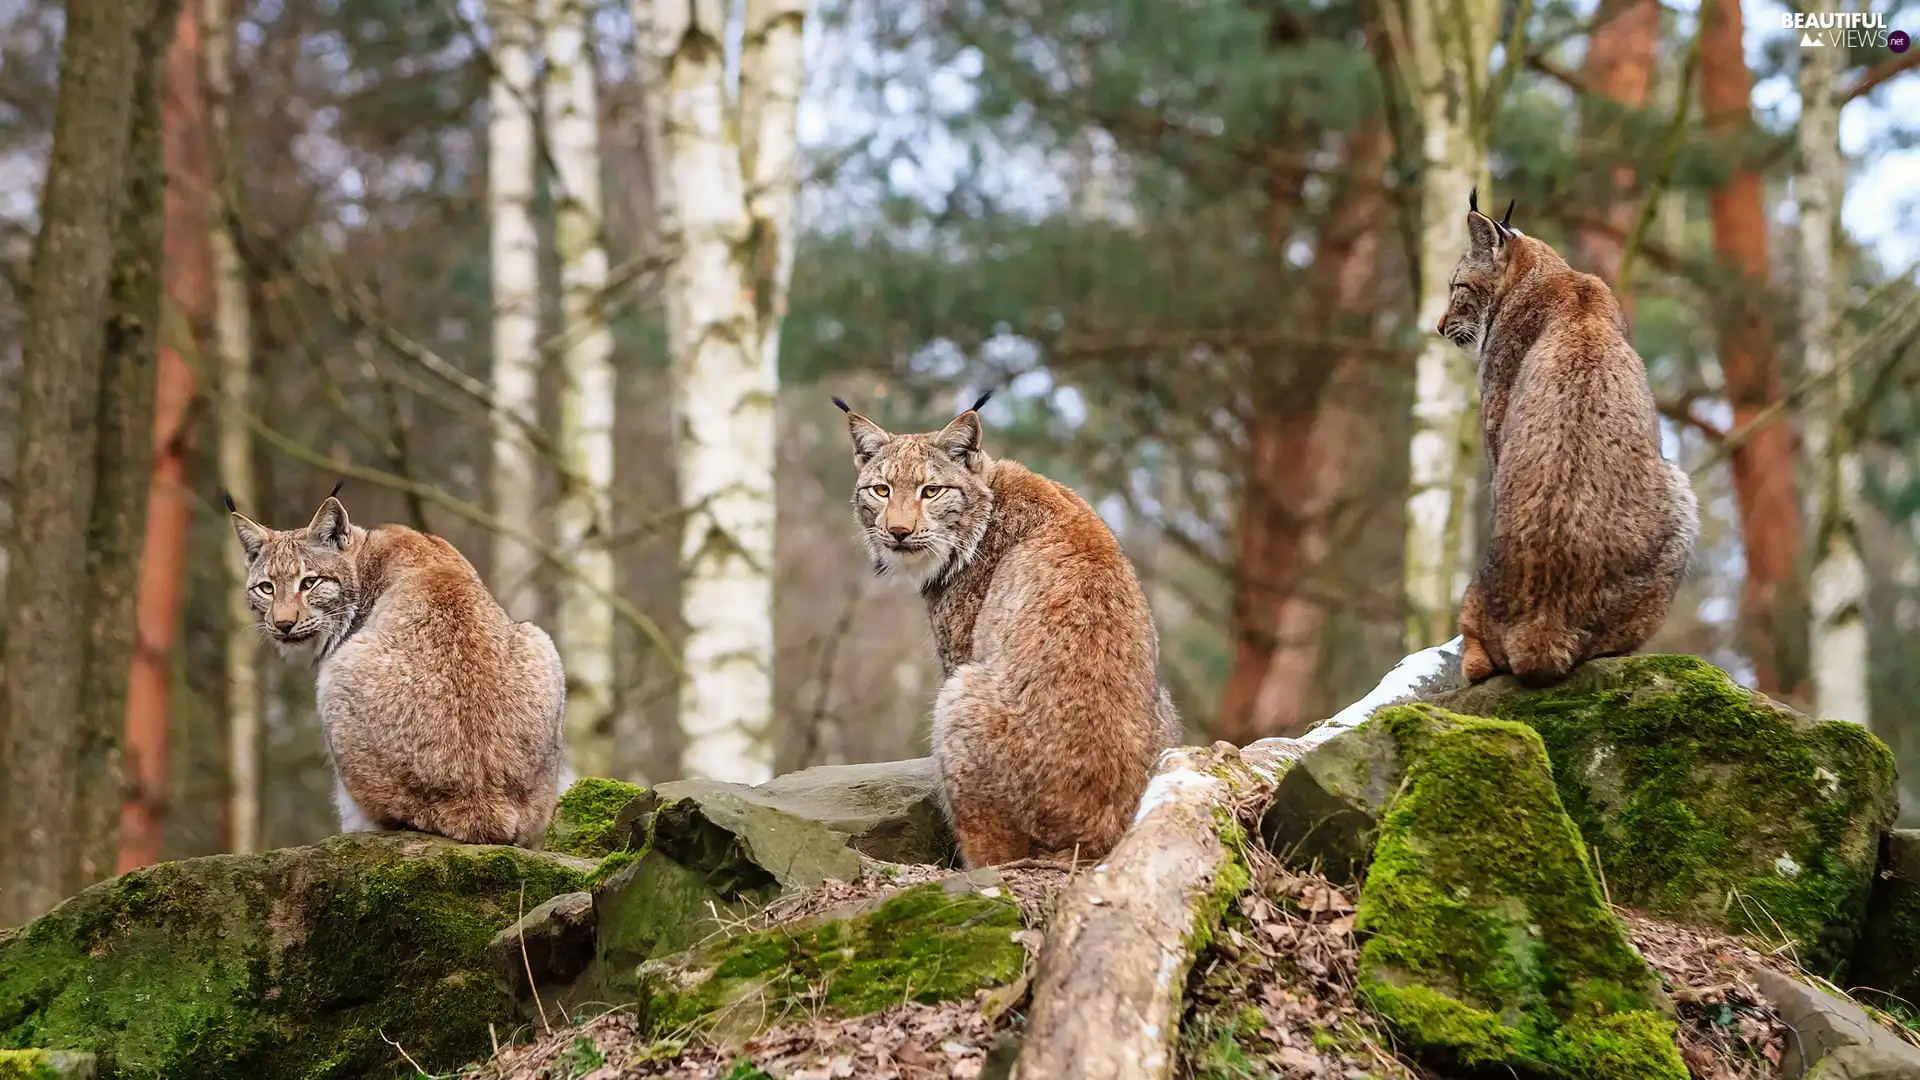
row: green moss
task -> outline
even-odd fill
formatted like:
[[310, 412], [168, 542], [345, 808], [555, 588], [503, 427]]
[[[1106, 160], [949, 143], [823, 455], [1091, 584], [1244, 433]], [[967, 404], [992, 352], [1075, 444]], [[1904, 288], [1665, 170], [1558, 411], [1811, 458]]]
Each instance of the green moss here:
[[733, 937], [686, 955], [642, 967], [644, 1028], [658, 1036], [683, 1029], [700, 1029], [722, 1043], [743, 1038], [776, 1022], [789, 1011], [825, 1012], [843, 1016], [864, 1014], [906, 1001], [935, 1004], [1017, 979], [1024, 966], [1024, 950], [1012, 936], [1023, 928], [1018, 907], [1006, 894], [952, 893], [935, 883], [902, 890], [867, 912], [798, 926], [781, 926]]
[[494, 992], [484, 946], [522, 911], [584, 884], [587, 863], [516, 849], [461, 845], [415, 834], [362, 834], [304, 848], [158, 864], [86, 890], [0, 945], [0, 1045], [59, 1047], [95, 1052], [105, 1077], [181, 1080], [246, 1076], [266, 1080], [407, 1075], [386, 1034], [424, 1064], [451, 1065], [487, 1052], [487, 1023], [509, 1021], [509, 1001]]
[[1397, 796], [1388, 803], [1355, 920], [1365, 938], [1360, 967], [1361, 990], [1373, 1008], [1410, 1043], [1435, 1057], [1466, 1066], [1514, 1064], [1572, 1080], [1649, 1080], [1685, 1077], [1657, 984], [1608, 908], [1586, 861], [1581, 838], [1561, 806], [1540, 737], [1524, 724], [1452, 715], [1427, 705], [1385, 709], [1373, 719], [1391, 734], [1408, 769]]
[[0, 1080], [76, 1080], [94, 1075], [92, 1069], [63, 1061], [47, 1050], [0, 1050]]
[[604, 858], [624, 847], [624, 837], [618, 835], [615, 825], [620, 812], [645, 793], [645, 789], [629, 783], [605, 778], [591, 777], [577, 780], [560, 799], [544, 842], [545, 849], [583, 857]]
[[1594, 661], [1555, 687], [1534, 693], [1501, 678], [1439, 699], [1447, 708], [1525, 722], [1539, 732], [1550, 754], [1561, 799], [1586, 841], [1598, 848], [1611, 894], [1621, 903], [1777, 940], [1783, 935], [1798, 940], [1808, 966], [1837, 976], [1842, 971], [1866, 902], [1880, 835], [1891, 823], [1894, 810], [1893, 760], [1885, 745], [1858, 725], [1808, 719], [1734, 683], [1724, 672], [1694, 657], [1652, 655]]

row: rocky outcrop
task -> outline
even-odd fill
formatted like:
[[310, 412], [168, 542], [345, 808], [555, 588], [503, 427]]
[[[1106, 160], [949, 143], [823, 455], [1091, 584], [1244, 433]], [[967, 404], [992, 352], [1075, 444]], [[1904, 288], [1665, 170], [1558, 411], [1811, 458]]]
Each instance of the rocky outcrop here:
[[0, 935], [0, 1045], [93, 1053], [102, 1076], [125, 1080], [267, 1080], [411, 1075], [395, 1044], [425, 1066], [447, 1068], [489, 1052], [488, 1025], [512, 1018], [485, 954], [489, 940], [525, 910], [584, 885], [593, 864], [570, 857], [403, 834], [348, 835], [307, 847], [158, 864], [90, 888], [35, 922]]
[[1793, 1033], [1781, 1062], [1781, 1075], [1787, 1080], [1810, 1076], [1827, 1080], [1878, 1078], [1886, 1080], [1920, 1080], [1920, 1050], [1890, 1033], [1855, 1004], [1820, 989], [1771, 970], [1762, 969], [1755, 973], [1759, 986]]
[[1853, 963], [1848, 975], [1847, 985], [1866, 988], [1888, 1000], [1907, 1002], [1920, 1001], [1920, 830], [1898, 829], [1883, 838], [1879, 862]]
[[1895, 819], [1894, 765], [1888, 748], [1859, 725], [1811, 719], [1739, 686], [1720, 670], [1694, 657], [1650, 655], [1590, 661], [1552, 689], [1530, 690], [1508, 677], [1436, 696], [1435, 702], [1456, 712], [1520, 721], [1538, 731], [1548, 751], [1562, 803], [1598, 857], [1613, 899], [1622, 904], [1771, 939], [1792, 938], [1808, 968], [1838, 978], [1854, 951], [1882, 837]]

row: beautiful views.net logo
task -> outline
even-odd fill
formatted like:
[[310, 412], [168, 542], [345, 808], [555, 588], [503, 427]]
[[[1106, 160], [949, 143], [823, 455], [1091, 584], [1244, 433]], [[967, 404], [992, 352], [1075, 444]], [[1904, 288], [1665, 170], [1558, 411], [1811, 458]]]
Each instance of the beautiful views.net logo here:
[[1897, 53], [1904, 53], [1911, 44], [1911, 38], [1905, 31], [1889, 30], [1885, 12], [1784, 12], [1781, 16], [1781, 28], [1801, 31], [1801, 47], [1887, 48]]

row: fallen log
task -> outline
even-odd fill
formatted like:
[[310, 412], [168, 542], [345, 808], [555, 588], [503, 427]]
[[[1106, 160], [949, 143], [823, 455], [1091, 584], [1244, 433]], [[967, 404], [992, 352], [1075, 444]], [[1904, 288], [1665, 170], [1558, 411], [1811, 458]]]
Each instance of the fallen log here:
[[1024, 1039], [1011, 1080], [1164, 1080], [1172, 1075], [1187, 974], [1221, 914], [1249, 882], [1242, 812], [1257, 820], [1285, 768], [1310, 748], [1363, 723], [1376, 709], [1458, 683], [1458, 638], [1405, 657], [1370, 693], [1299, 739], [1261, 739], [1240, 750], [1227, 743], [1171, 749], [1162, 756], [1128, 831], [1106, 859], [1069, 885], [1048, 928], [1037, 971]]

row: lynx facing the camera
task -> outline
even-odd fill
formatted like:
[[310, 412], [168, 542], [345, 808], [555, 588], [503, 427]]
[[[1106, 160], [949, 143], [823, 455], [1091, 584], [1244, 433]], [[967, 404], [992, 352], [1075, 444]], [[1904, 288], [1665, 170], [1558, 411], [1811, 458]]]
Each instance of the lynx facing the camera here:
[[368, 529], [350, 525], [343, 503], [330, 495], [304, 529], [268, 530], [228, 506], [248, 562], [246, 596], [260, 627], [284, 658], [310, 657], [317, 668], [318, 711], [336, 778], [335, 802], [343, 832], [409, 828], [472, 843], [538, 845], [553, 813], [563, 761], [562, 728], [565, 694], [561, 663], [548, 634], [530, 623], [513, 623], [489, 593], [474, 569], [446, 540], [395, 524]]

